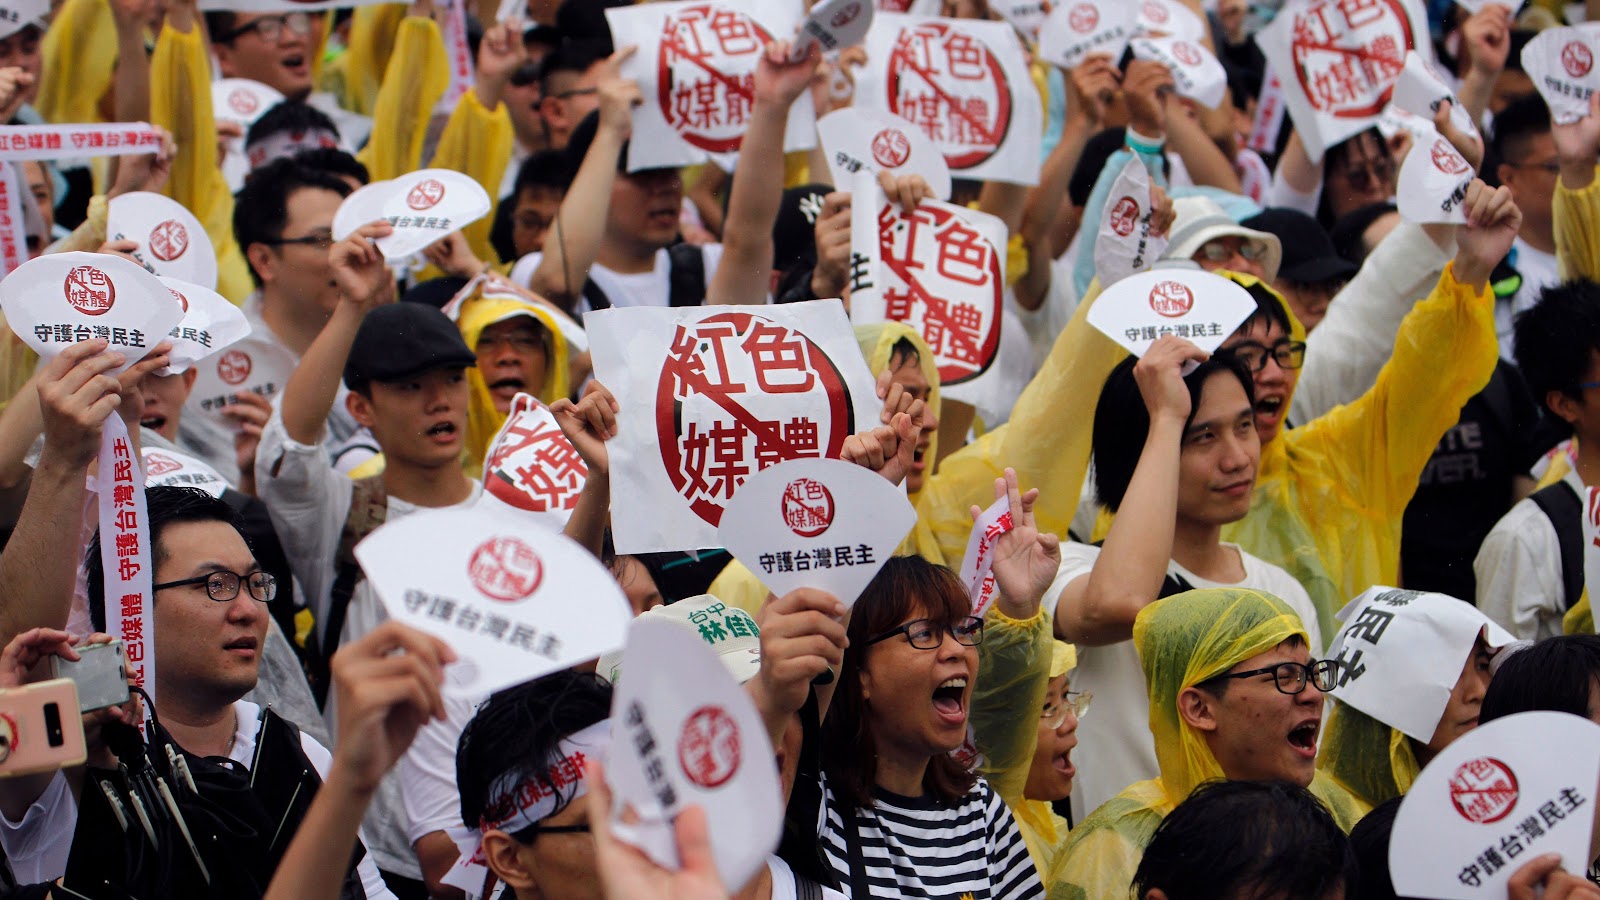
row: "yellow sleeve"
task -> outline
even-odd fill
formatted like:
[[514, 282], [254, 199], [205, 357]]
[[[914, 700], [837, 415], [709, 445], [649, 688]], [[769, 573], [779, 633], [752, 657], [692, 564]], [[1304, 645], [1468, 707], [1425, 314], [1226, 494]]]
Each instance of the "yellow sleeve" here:
[[1051, 620], [1042, 609], [1028, 620], [1012, 619], [993, 605], [985, 616], [984, 638], [979, 647], [979, 667], [971, 704], [971, 727], [977, 748], [983, 759], [979, 772], [1010, 807], [1020, 803], [1037, 742], [1039, 721], [1053, 653]]
[[[1392, 522], [1397, 532], [1400, 519], [1441, 436], [1458, 421], [1463, 404], [1487, 385], [1499, 354], [1493, 318], [1493, 296], [1487, 289], [1479, 295], [1455, 280], [1451, 262], [1428, 298], [1417, 304], [1401, 323], [1392, 355], [1380, 371], [1374, 386], [1358, 399], [1286, 434], [1291, 462], [1297, 469], [1319, 468], [1366, 512]], [[1336, 538], [1326, 547], [1339, 545]]]
[[396, 45], [398, 31], [409, 7], [404, 2], [357, 6], [352, 16], [346, 51], [339, 62], [343, 77], [339, 98], [342, 107], [366, 116], [374, 116], [381, 84]]
[[234, 199], [222, 174], [217, 156], [217, 134], [211, 98], [211, 67], [207, 45], [198, 25], [186, 34], [165, 26], [160, 34], [151, 63], [151, 122], [171, 131], [178, 148], [164, 193], [190, 210], [204, 226], [212, 242], [219, 261], [218, 292], [238, 304], [253, 288], [232, 228]]
[[988, 507], [993, 501], [993, 484], [1007, 466], [1015, 468], [1023, 489], [1039, 488], [1040, 494], [1035, 512], [1040, 530], [1066, 536], [1075, 512], [1091, 454], [1091, 424], [1100, 392], [1108, 374], [1128, 354], [1087, 322], [1088, 313], [1100, 291], [1096, 282], [1056, 341], [1046, 361], [1018, 399], [1009, 422], [945, 459], [918, 498], [919, 512], [936, 536], [948, 566], [959, 567], [971, 529], [970, 506]]
[[1589, 186], [1579, 191], [1571, 191], [1558, 181], [1554, 196], [1552, 212], [1559, 274], [1562, 279], [1584, 278], [1594, 280], [1600, 279], [1600, 169]]
[[431, 19], [408, 15], [401, 24], [375, 106], [371, 139], [357, 156], [367, 166], [372, 181], [393, 179], [418, 168], [423, 144], [432, 110], [447, 89], [449, 77], [448, 63], [440, 29]]
[[47, 122], [62, 124], [97, 122], [102, 120], [99, 103], [112, 84], [118, 53], [116, 26], [107, 0], [66, 0], [42, 41], [43, 76], [37, 96], [36, 109]]
[[463, 172], [478, 182], [491, 198], [490, 212], [461, 230], [472, 250], [480, 258], [493, 264], [500, 261], [488, 238], [496, 213], [500, 185], [512, 153], [513, 131], [508, 112], [503, 102], [492, 111], [485, 109], [473, 91], [469, 90], [460, 99], [442, 132], [430, 166]]

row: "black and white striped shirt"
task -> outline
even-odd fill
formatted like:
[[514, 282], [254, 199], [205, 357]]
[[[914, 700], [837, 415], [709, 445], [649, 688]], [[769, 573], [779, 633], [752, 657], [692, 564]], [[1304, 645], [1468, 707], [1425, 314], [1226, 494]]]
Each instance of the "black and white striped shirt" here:
[[[872, 809], [849, 809], [829, 788], [824, 777], [819, 833], [825, 856], [848, 894], [858, 898], [873, 897], [927, 898], [934, 900], [1015, 900], [1046, 896], [1014, 818], [986, 781], [981, 779], [957, 803], [945, 804], [930, 798], [910, 798], [877, 789]], [[867, 889], [851, 885], [851, 844], [859, 848]]]

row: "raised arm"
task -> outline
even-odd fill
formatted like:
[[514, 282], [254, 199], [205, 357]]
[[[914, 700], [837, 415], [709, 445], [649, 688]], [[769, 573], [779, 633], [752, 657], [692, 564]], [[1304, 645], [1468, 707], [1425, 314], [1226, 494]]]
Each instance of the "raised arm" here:
[[563, 533], [588, 549], [598, 558], [603, 556], [604, 531], [608, 520], [610, 495], [609, 458], [605, 442], [616, 436], [619, 404], [609, 390], [597, 381], [592, 381], [580, 403], [563, 398], [552, 404], [551, 410], [564, 434], [584, 460], [589, 474]]
[[489, 214], [463, 228], [461, 233], [474, 254], [483, 259], [500, 261], [488, 238], [498, 204], [500, 184], [511, 157], [514, 138], [510, 118], [501, 98], [510, 76], [527, 58], [516, 21], [492, 26], [485, 33], [479, 45], [476, 76], [473, 89], [462, 96], [440, 135], [431, 166], [463, 172], [478, 181], [492, 200]]
[[722, 231], [724, 255], [707, 290], [706, 304], [758, 303], [767, 296], [774, 251], [771, 230], [783, 195], [783, 144], [788, 116], [793, 103], [807, 90], [821, 52], [815, 49], [800, 63], [788, 61], [789, 44], [785, 41], [774, 41], [763, 50], [754, 75], [754, 95], [749, 122], [733, 177], [728, 210]]
[[1600, 189], [1595, 188], [1595, 174], [1600, 143], [1600, 94], [1591, 95], [1588, 115], [1573, 123], [1552, 125], [1552, 134], [1557, 150], [1561, 171], [1553, 202], [1554, 229], [1560, 275], [1564, 278], [1600, 279]]
[[433, 109], [449, 85], [449, 66], [439, 26], [434, 20], [434, 0], [414, 0], [397, 33], [393, 50], [374, 104], [372, 137], [357, 156], [368, 167], [372, 181], [396, 178], [418, 167], [424, 140]]
[[1482, 128], [1495, 83], [1504, 69], [1509, 51], [1512, 11], [1500, 2], [1485, 4], [1478, 12], [1467, 18], [1461, 27], [1463, 49], [1469, 65], [1457, 94], [1475, 124]]

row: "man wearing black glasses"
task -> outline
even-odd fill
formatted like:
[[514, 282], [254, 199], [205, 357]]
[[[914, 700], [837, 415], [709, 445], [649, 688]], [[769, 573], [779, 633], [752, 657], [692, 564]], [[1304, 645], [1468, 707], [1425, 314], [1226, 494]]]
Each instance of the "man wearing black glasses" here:
[[[258, 739], [265, 728], [280, 728], [276, 715], [242, 699], [256, 685], [272, 604], [279, 594], [275, 577], [262, 570], [238, 528], [234, 511], [227, 503], [194, 488], [157, 487], [146, 490], [153, 570], [156, 714], [163, 729], [190, 758], [227, 758], [244, 767], [307, 765], [325, 775], [331, 758], [328, 750], [303, 731], [299, 733], [299, 753], [274, 754], [275, 742]], [[0, 840], [18, 877], [28, 881], [51, 881], [66, 873], [80, 806], [71, 800], [65, 775], [58, 773], [6, 780], [0, 786]], [[105, 628], [104, 579], [97, 542], [87, 555], [89, 607], [98, 631]], [[391, 897], [372, 859], [363, 852], [355, 871], [367, 898]]]

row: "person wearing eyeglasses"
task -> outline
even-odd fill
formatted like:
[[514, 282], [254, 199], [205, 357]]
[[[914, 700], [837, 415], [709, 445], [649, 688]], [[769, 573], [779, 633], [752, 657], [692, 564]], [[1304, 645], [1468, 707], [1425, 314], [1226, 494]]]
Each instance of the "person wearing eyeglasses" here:
[[[331, 758], [328, 750], [304, 731], [299, 731], [299, 761], [257, 753], [257, 737], [275, 714], [243, 699], [257, 684], [272, 605], [278, 598], [277, 578], [262, 569], [239, 529], [233, 507], [203, 491], [184, 487], [154, 487], [146, 490], [146, 523], [151, 549], [153, 607], [154, 681], [151, 686], [160, 723], [184, 751], [194, 757], [225, 757], [244, 767], [301, 763], [326, 776]], [[0, 781], [0, 841], [17, 876], [26, 883], [54, 880], [65, 873], [79, 813], [63, 773]], [[106, 596], [97, 535], [86, 557], [88, 601], [96, 632], [106, 630]], [[362, 849], [353, 870], [368, 898], [392, 898], [370, 856]], [[282, 826], [291, 834], [299, 821], [291, 819]], [[128, 840], [143, 841], [136, 828]]]
[[1512, 361], [1513, 318], [1536, 303], [1541, 291], [1564, 280], [1558, 270], [1554, 224], [1554, 201], [1561, 165], [1553, 135], [1550, 112], [1542, 97], [1532, 94], [1513, 101], [1495, 115], [1490, 157], [1499, 161], [1496, 176], [1510, 191], [1524, 215], [1523, 224], [1497, 279], [1496, 327], [1502, 358]]
[[546, 56], [539, 66], [540, 99], [537, 107], [548, 135], [548, 145], [551, 149], [564, 150], [573, 131], [584, 118], [600, 106], [599, 83], [605, 76], [605, 64], [610, 54], [606, 46], [598, 42], [577, 41], [562, 44]]
[[1314, 657], [1301, 617], [1284, 601], [1260, 590], [1226, 588], [1188, 591], [1158, 600], [1140, 610], [1133, 626], [1133, 638], [1147, 689], [1149, 724], [1159, 760], [1159, 775], [1126, 787], [1073, 829], [1064, 849], [1067, 886], [1082, 897], [1105, 898], [1126, 896], [1142, 855], [1160, 823], [1200, 785], [1211, 780], [1282, 781], [1313, 789], [1329, 806], [1341, 829], [1349, 830], [1359, 818], [1353, 804], [1314, 785], [1318, 734], [1322, 721], [1325, 692], [1338, 681], [1339, 662]]
[[[1140, 359], [1128, 359], [1112, 372], [1100, 394], [1093, 425], [1094, 482], [1097, 501], [1116, 516], [1101, 547], [1074, 542], [1063, 548], [1061, 566], [1044, 600], [1054, 612], [1055, 636], [1078, 646], [1077, 686], [1098, 695], [1103, 711], [1095, 727], [1081, 735], [1077, 752], [1079, 783], [1071, 800], [1078, 821], [1129, 784], [1157, 776], [1158, 750], [1151, 742], [1147, 701], [1132, 636], [1137, 614], [1159, 598], [1195, 588], [1251, 587], [1279, 597], [1299, 615], [1312, 647], [1322, 647], [1316, 609], [1305, 589], [1286, 571], [1222, 540], [1222, 528], [1248, 515], [1262, 455], [1248, 362], [1237, 355], [1208, 356], [1187, 340], [1164, 336]], [[1186, 376], [1180, 373], [1189, 364], [1197, 366]]]

